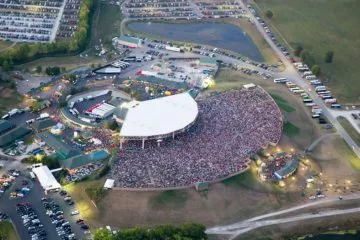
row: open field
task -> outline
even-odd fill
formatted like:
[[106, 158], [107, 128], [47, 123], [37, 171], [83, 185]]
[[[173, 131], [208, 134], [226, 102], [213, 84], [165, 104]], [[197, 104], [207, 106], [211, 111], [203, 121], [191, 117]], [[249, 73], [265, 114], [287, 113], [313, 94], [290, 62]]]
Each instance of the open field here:
[[1, 97], [0, 108], [0, 112], [1, 114], [9, 110], [13, 107], [17, 107], [19, 103], [21, 103], [23, 99], [24, 98], [20, 95], [14, 90], [9, 88], [8, 86], [0, 85], [0, 93]]
[[111, 44], [111, 39], [116, 36], [119, 36], [120, 34], [121, 14], [120, 7], [116, 5], [109, 5], [102, 1], [96, 1], [97, 6], [94, 15], [93, 23], [91, 31], [91, 39], [89, 47], [92, 47], [99, 43], [99, 39], [107, 45]]
[[343, 117], [338, 117], [338, 121], [355, 142], [359, 147], [360, 145], [360, 135], [357, 131], [347, 119]]
[[17, 235], [13, 226], [10, 222], [6, 221], [0, 221], [0, 239], [9, 240], [18, 240], [18, 239]]
[[[331, 0], [319, 1], [306, 0], [302, 1], [292, 0], [276, 0], [272, 1], [264, 0], [259, 0], [255, 2], [261, 11], [271, 10], [274, 14], [272, 22], [275, 28], [275, 32], [279, 31], [281, 35], [285, 37], [287, 42], [294, 48], [300, 44], [304, 49], [310, 52], [320, 66], [325, 76], [329, 81], [329, 87], [341, 101], [352, 103], [360, 103], [360, 98], [359, 92], [360, 88], [358, 78], [360, 71], [356, 64], [360, 59], [360, 31], [356, 31], [360, 18], [358, 11], [360, 7], [360, 2], [356, 0], [338, 1]], [[334, 60], [332, 64], [325, 64], [325, 53], [330, 50], [334, 51]]]

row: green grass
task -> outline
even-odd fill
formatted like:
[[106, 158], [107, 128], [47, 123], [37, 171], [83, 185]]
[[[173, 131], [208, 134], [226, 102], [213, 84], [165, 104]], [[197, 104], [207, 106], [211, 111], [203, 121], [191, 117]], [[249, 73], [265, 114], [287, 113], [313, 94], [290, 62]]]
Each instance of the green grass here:
[[[320, 1], [308, 0], [257, 0], [256, 3], [263, 13], [267, 10], [271, 10], [275, 14], [272, 21], [274, 31], [278, 30], [280, 35], [284, 36], [287, 42], [294, 48], [300, 44], [311, 53], [319, 65], [329, 81], [329, 85], [335, 94], [341, 101], [350, 102], [360, 102], [359, 94], [360, 88], [360, 83], [357, 78], [360, 74], [360, 69], [357, 65], [360, 60], [360, 31], [357, 31], [360, 20], [360, 15], [358, 12], [360, 8], [360, 1], [354, 0], [339, 1], [333, 0], [324, 0]], [[335, 52], [333, 64], [326, 64], [324, 59], [327, 51], [331, 50]]]
[[10, 222], [6, 221], [0, 221], [0, 239], [9, 240], [18, 240], [18, 239], [17, 235], [13, 226]]
[[357, 131], [347, 119], [343, 117], [338, 117], [337, 119], [341, 125], [351, 137], [355, 142], [359, 147], [360, 145], [360, 135]]
[[111, 44], [111, 40], [112, 38], [120, 35], [121, 14], [120, 7], [108, 4], [107, 4], [99, 0], [95, 3], [98, 4], [94, 16], [93, 23], [91, 31], [91, 39], [89, 47], [93, 47], [94, 45], [99, 44], [99, 39], [101, 39], [103, 43], [107, 45]]
[[[18, 94], [15, 90], [10, 89], [6, 86], [4, 86], [4, 87], [0, 92], [1, 96], [2, 95], [0, 103], [0, 114], [2, 114], [6, 112], [12, 108], [17, 106], [18, 104], [22, 102], [23, 98], [22, 96]], [[0, 87], [2, 86], [1, 84]]]
[[282, 110], [289, 113], [295, 111], [295, 108], [294, 108], [288, 104], [286, 100], [281, 97], [280, 95], [276, 94], [270, 94], [274, 100], [281, 110]]
[[290, 137], [299, 135], [300, 133], [300, 129], [296, 126], [290, 122], [286, 122], [288, 123], [284, 124], [283, 129], [284, 134]]
[[186, 191], [182, 190], [170, 190], [166, 191], [163, 191], [152, 197], [149, 201], [151, 207], [156, 208], [161, 208], [165, 207], [174, 208], [181, 208], [185, 203], [188, 197]]

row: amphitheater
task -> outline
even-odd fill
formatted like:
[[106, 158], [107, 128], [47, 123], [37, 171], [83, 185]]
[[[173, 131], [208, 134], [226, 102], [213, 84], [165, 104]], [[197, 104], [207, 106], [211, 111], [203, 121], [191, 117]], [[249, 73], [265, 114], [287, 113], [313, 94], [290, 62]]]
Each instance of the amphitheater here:
[[[243, 88], [219, 93], [214, 93], [196, 99], [196, 109], [188, 98], [188, 104], [168, 104], [167, 107], [174, 107], [168, 115], [167, 108], [159, 108], [154, 113], [161, 115], [156, 117], [151, 116], [150, 121], [146, 123], [146, 115], [136, 115], [143, 119], [135, 124], [149, 124], [145, 127], [149, 129], [142, 137], [141, 132], [136, 131], [136, 137], [123, 138], [123, 146], [119, 148], [111, 174], [117, 189], [169, 189], [189, 187], [200, 182], [215, 182], [240, 173], [248, 169], [249, 157], [270, 144], [275, 146], [281, 138], [283, 121], [280, 109], [268, 93], [258, 86], [250, 89]], [[159, 138], [149, 136], [155, 128], [172, 130], [168, 132], [162, 132]], [[185, 114], [185, 122], [174, 120]], [[123, 126], [126, 126], [128, 116], [133, 116], [130, 109]], [[177, 122], [181, 123], [182, 128], [172, 128]], [[160, 119], [160, 123], [156, 124], [156, 119]], [[176, 122], [170, 123], [165, 122], [169, 120]], [[174, 129], [176, 129], [176, 134], [172, 134]]]

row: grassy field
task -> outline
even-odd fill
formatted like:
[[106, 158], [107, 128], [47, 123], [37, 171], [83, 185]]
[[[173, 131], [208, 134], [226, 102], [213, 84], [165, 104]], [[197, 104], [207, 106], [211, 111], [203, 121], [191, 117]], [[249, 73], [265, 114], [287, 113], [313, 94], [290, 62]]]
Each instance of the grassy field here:
[[99, 39], [101, 39], [103, 43], [107, 45], [111, 44], [111, 40], [112, 38], [120, 35], [121, 12], [119, 7], [116, 5], [110, 5], [100, 0], [96, 2], [97, 6], [94, 16], [92, 28], [91, 33], [91, 39], [89, 47], [93, 47], [94, 45], [99, 44]]
[[291, 106], [289, 105], [287, 101], [283, 99], [280, 95], [276, 94], [271, 94], [272, 98], [274, 99], [276, 103], [282, 111], [289, 112], [287, 113], [293, 112], [296, 110]]
[[164, 191], [160, 192], [152, 197], [149, 202], [150, 206], [154, 208], [161, 208], [165, 207], [176, 208], [180, 208], [184, 206], [188, 196], [186, 191], [178, 190], [167, 190], [169, 191]]
[[0, 91], [1, 96], [0, 107], [0, 113], [2, 114], [4, 113], [13, 107], [18, 106], [18, 104], [22, 102], [23, 98], [23, 97], [16, 92], [17, 91], [11, 89], [7, 86], [0, 86], [2, 88]]
[[86, 219], [90, 226], [95, 227], [99, 227], [100, 225], [99, 218], [102, 211], [98, 209], [98, 207], [90, 198], [86, 192], [86, 188], [91, 188], [102, 187], [104, 183], [104, 180], [89, 180], [81, 182], [69, 184], [64, 187], [64, 190], [74, 199], [77, 210], [79, 211], [82, 218]]
[[283, 129], [284, 134], [290, 137], [299, 135], [300, 131], [300, 129], [296, 126], [290, 122], [286, 122], [288, 123], [284, 124]]
[[[356, 30], [360, 21], [360, 15], [357, 13], [360, 8], [360, 1], [354, 0], [339, 1], [333, 0], [324, 0], [320, 1], [308, 0], [299, 1], [297, 0], [257, 0], [256, 4], [261, 11], [271, 10], [274, 15], [272, 22], [274, 30], [279, 32], [293, 48], [300, 45], [312, 54], [316, 61], [321, 67], [326, 79], [328, 79], [330, 88], [341, 101], [356, 103], [360, 103], [360, 83], [357, 79], [360, 74], [360, 68], [356, 65], [360, 60], [360, 31]], [[332, 64], [325, 64], [325, 55], [328, 50], [334, 51], [334, 60]]]
[[6, 221], [0, 221], [0, 239], [7, 240], [18, 240], [18, 239], [17, 235], [13, 226], [10, 222]]
[[337, 119], [342, 126], [355, 142], [359, 147], [360, 145], [360, 135], [357, 131], [347, 119], [343, 117], [338, 117]]

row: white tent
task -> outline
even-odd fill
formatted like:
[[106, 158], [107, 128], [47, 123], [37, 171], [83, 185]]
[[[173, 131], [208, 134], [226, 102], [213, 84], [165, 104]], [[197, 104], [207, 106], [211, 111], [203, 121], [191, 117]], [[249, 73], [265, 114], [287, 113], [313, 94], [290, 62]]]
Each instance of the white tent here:
[[54, 177], [53, 175], [47, 166], [41, 166], [32, 169], [33, 173], [35, 174], [44, 190], [47, 191], [61, 188], [61, 186]]
[[104, 188], [107, 189], [112, 189], [114, 186], [114, 180], [112, 179], [107, 179], [104, 185]]

